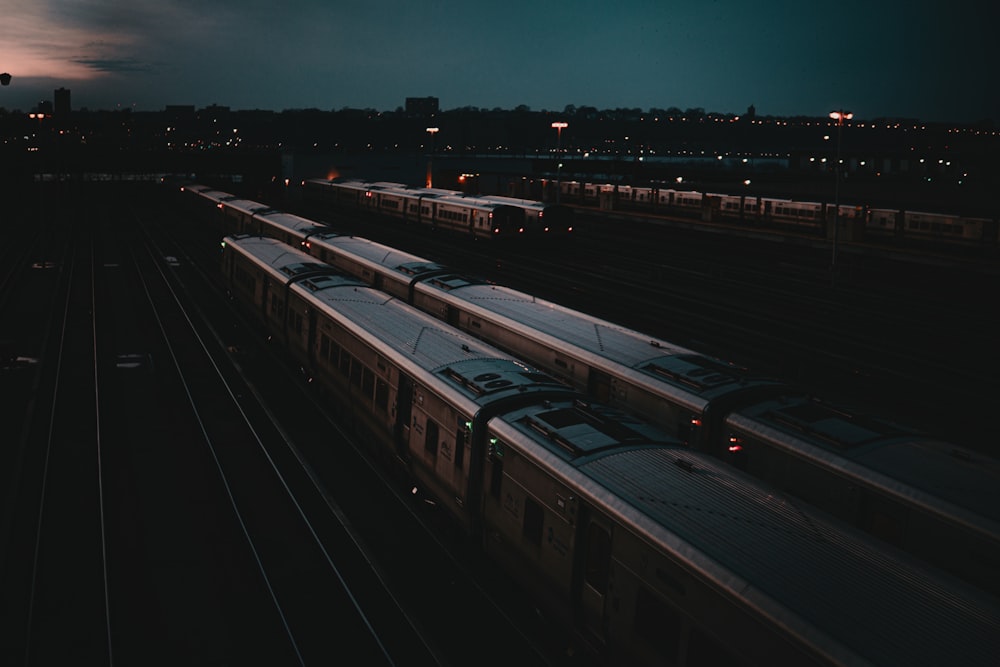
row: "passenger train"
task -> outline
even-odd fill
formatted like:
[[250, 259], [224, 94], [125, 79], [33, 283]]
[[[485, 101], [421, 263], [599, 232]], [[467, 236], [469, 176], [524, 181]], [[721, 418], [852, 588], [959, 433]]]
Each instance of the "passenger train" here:
[[306, 192], [317, 202], [350, 207], [358, 210], [371, 211], [435, 229], [441, 229], [469, 236], [476, 239], [505, 240], [520, 238], [535, 241], [549, 237], [564, 237], [574, 231], [574, 215], [572, 207], [556, 204], [546, 204], [533, 200], [491, 195], [468, 195], [458, 191], [435, 188], [410, 187], [400, 183], [333, 179], [309, 179], [303, 183]]
[[198, 186], [187, 189], [222, 209], [223, 233], [246, 233], [279, 239], [465, 332], [512, 354], [605, 403], [650, 421], [692, 449], [710, 454], [873, 535], [1000, 596], [1000, 462], [966, 448], [932, 438], [859, 409], [824, 401], [778, 379], [760, 376], [744, 368], [512, 289], [464, 276], [446, 266], [360, 237], [339, 234], [321, 224]]
[[929, 567], [683, 443], [651, 424], [593, 399], [544, 372], [280, 241], [263, 236], [226, 236], [221, 253], [222, 276], [232, 298], [328, 392], [330, 409], [350, 411], [373, 455], [402, 470], [431, 491], [448, 513], [548, 612], [589, 639], [609, 665], [992, 665], [1000, 651], [1000, 601]]
[[664, 188], [594, 183], [568, 180], [559, 182], [561, 201], [581, 205], [598, 205], [604, 199], [611, 207], [632, 210], [686, 214], [708, 221], [729, 221], [750, 224], [791, 226], [823, 235], [837, 216], [842, 229], [851, 228], [855, 239], [931, 242], [992, 249], [1000, 248], [1000, 226], [995, 218], [880, 208], [864, 205], [798, 201], [745, 194], [735, 195]]

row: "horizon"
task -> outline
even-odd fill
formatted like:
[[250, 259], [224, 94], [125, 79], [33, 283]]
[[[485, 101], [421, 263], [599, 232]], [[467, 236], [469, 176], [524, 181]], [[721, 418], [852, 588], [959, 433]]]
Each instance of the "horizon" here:
[[[52, 107], [56, 90], [65, 89], [70, 92], [70, 112], [105, 112], [128, 111], [139, 113], [163, 113], [172, 108], [192, 107], [196, 112], [217, 108], [225, 109], [232, 113], [255, 112], [264, 112], [277, 114], [307, 111], [334, 113], [346, 111], [372, 111], [382, 114], [405, 112], [405, 98], [392, 108], [347, 105], [330, 108], [311, 106], [294, 106], [278, 108], [250, 107], [239, 107], [217, 102], [202, 105], [186, 102], [161, 104], [160, 108], [139, 108], [135, 105], [127, 106], [118, 105], [114, 108], [94, 108], [83, 105], [74, 104], [72, 100], [73, 90], [66, 86], [56, 86], [50, 93], [51, 97], [37, 100], [27, 108], [15, 107], [0, 103], [0, 110], [10, 114], [25, 114], [37, 112], [43, 104]], [[466, 111], [490, 112], [494, 111], [515, 112], [524, 107], [527, 112], [555, 114], [574, 113], [582, 109], [595, 109], [599, 113], [637, 110], [641, 113], [664, 112], [675, 110], [683, 114], [696, 113], [707, 116], [744, 118], [748, 114], [750, 106], [754, 107], [754, 119], [828, 119], [831, 111], [815, 114], [800, 113], [784, 114], [761, 113], [753, 103], [741, 111], [723, 111], [699, 107], [682, 107], [676, 104], [649, 107], [629, 106], [602, 107], [590, 104], [568, 103], [559, 108], [535, 108], [525, 104], [519, 104], [507, 107], [500, 106], [482, 107], [470, 104], [451, 107], [439, 106], [438, 114]], [[966, 121], [925, 119], [915, 115], [863, 116], [854, 112], [851, 124], [879, 121], [914, 121], [922, 124], [972, 126], [986, 124], [997, 124], [1000, 119], [989, 117]], [[416, 96], [419, 99], [436, 96]], [[566, 112], [571, 106], [575, 111]]]
[[263, 0], [220, 0], [208, 4], [185, 0], [90, 0], [81, 4], [64, 0], [18, 0], [0, 25], [0, 72], [9, 72], [14, 79], [0, 90], [0, 107], [29, 110], [62, 86], [74, 92], [74, 109], [158, 111], [175, 102], [203, 108], [221, 100], [236, 110], [343, 109], [395, 110], [408, 97], [438, 97], [442, 108], [561, 110], [569, 105], [611, 109], [678, 108], [737, 115], [753, 104], [761, 117], [820, 117], [835, 109], [851, 109], [858, 118], [913, 118], [932, 123], [1000, 122], [1000, 88], [991, 84], [995, 56], [990, 24], [972, 0], [955, 0], [944, 10], [926, 0], [886, 0], [876, 4], [847, 0], [834, 6], [766, 0], [752, 5], [732, 0], [693, 5], [655, 0], [626, 0], [613, 6], [593, 0], [570, 3], [515, 0], [496, 5], [439, 0], [427, 6], [392, 0], [364, 5], [295, 0], [277, 5]]

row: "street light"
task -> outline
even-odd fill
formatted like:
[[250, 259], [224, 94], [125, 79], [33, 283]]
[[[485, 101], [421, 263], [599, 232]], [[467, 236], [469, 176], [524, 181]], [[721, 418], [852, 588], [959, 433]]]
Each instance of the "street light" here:
[[[551, 122], [551, 127], [557, 130], [557, 159], [561, 151], [561, 133], [564, 128], [568, 127], [568, 123], [563, 121]], [[557, 180], [556, 203], [559, 204], [561, 185], [561, 171], [562, 163], [561, 161], [557, 163]]]
[[0, 85], [7, 86], [11, 83], [12, 75], [6, 72], [0, 74]]
[[837, 121], [837, 142], [836, 157], [834, 166], [835, 174], [835, 196], [834, 203], [835, 209], [831, 264], [831, 275], [836, 269], [837, 253], [839, 226], [839, 195], [841, 160], [841, 143], [842, 129], [844, 120], [849, 120], [853, 118], [853, 113], [848, 111], [840, 110], [830, 112], [829, 117]]
[[430, 155], [428, 161], [428, 165], [426, 179], [426, 186], [429, 188], [433, 187], [433, 176], [432, 165], [434, 153], [434, 143], [435, 136], [439, 131], [439, 127], [429, 127], [425, 129], [431, 136], [431, 146]]

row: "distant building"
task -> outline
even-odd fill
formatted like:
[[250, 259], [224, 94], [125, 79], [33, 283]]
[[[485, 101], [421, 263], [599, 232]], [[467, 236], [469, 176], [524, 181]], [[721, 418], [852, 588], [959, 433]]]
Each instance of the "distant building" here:
[[424, 97], [420, 98], [412, 97], [407, 97], [405, 103], [405, 111], [408, 116], [415, 117], [426, 117], [436, 115], [439, 111], [439, 100], [435, 97]]
[[54, 90], [54, 113], [56, 117], [64, 118], [70, 115], [71, 111], [71, 94], [69, 89], [61, 87]]
[[177, 120], [194, 118], [195, 114], [195, 105], [167, 105], [165, 108], [165, 113], [168, 119], [173, 120]]
[[49, 116], [53, 115], [53, 103], [48, 100], [43, 100], [38, 103], [36, 111], [39, 113]]

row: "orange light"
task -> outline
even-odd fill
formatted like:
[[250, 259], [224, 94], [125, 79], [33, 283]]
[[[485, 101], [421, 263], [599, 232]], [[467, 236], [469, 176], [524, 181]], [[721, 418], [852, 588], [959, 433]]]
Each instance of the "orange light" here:
[[731, 445], [728, 447], [728, 451], [732, 453], [736, 453], [742, 451], [743, 447], [739, 444], [734, 444], [736, 445]]

